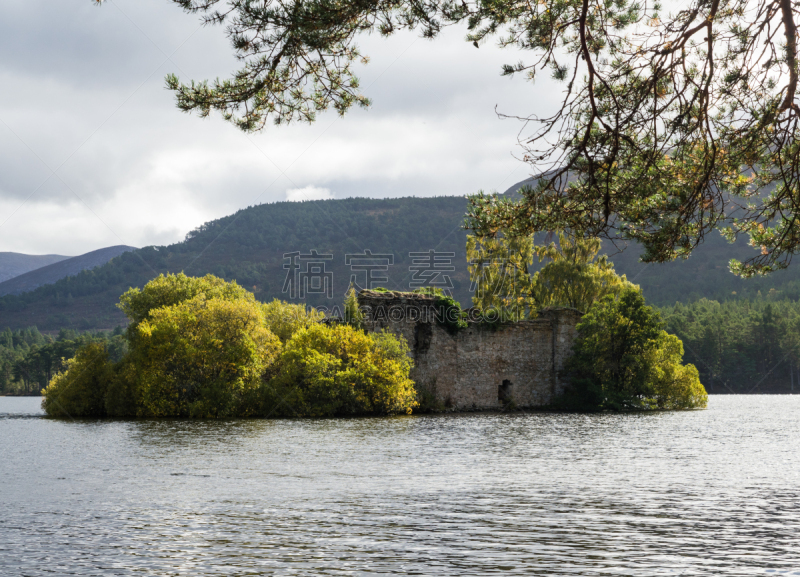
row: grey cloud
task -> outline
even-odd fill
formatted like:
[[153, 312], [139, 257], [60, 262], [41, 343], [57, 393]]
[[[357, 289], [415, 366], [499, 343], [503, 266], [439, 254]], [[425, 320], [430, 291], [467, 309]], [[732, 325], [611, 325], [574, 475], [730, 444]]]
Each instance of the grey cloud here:
[[[183, 14], [170, 0], [115, 0], [98, 9], [88, 0], [12, 3], [0, 24], [0, 80], [7, 89], [0, 99], [0, 118], [34, 150], [34, 154], [0, 123], [0, 223], [58, 167], [58, 178], [51, 177], [0, 230], [0, 250], [79, 253], [122, 241], [139, 246], [180, 240], [190, 228], [254, 203], [284, 201], [286, 189], [314, 186], [332, 189], [337, 198], [360, 195], [379, 197], [417, 195], [465, 194], [481, 189], [502, 189], [526, 176], [527, 168], [512, 158], [519, 124], [495, 117], [495, 104], [504, 112], [526, 114], [551, 109], [557, 92], [549, 82], [532, 85], [499, 77], [501, 63], [518, 60], [518, 55], [485, 46], [478, 50], [463, 40], [463, 30], [452, 29], [434, 43], [407, 33], [386, 40], [376, 36], [363, 37], [359, 43], [373, 61], [359, 70], [364, 91], [376, 104], [368, 111], [357, 110], [339, 120], [334, 113], [323, 114], [314, 126], [268, 127], [263, 134], [246, 136], [216, 117], [203, 120], [179, 112], [163, 83], [164, 74], [175, 72], [187, 81], [226, 76], [237, 67], [221, 27], [200, 28], [195, 16]], [[32, 231], [30, 241], [20, 240], [20, 231]], [[45, 213], [51, 221], [44, 225], [35, 219]]]

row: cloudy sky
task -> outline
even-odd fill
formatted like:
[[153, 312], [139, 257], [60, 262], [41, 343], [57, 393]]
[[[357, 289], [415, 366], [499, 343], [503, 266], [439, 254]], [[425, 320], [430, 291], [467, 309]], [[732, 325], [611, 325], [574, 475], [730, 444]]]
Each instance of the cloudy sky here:
[[162, 245], [182, 240], [187, 232], [202, 223], [254, 204], [321, 198], [463, 195], [481, 190], [503, 190], [528, 176], [530, 168], [515, 159], [519, 122], [499, 119], [494, 110], [519, 115], [551, 111], [562, 88], [544, 79], [533, 84], [499, 76], [500, 64], [519, 61], [521, 55], [486, 44], [478, 49], [463, 40], [465, 29], [452, 29], [433, 42], [409, 33], [386, 39], [368, 35], [358, 42], [372, 62], [359, 70], [363, 92], [375, 102], [369, 110], [354, 110], [342, 119], [332, 112], [320, 116], [316, 124], [271, 128], [249, 136], [215, 116], [203, 120], [176, 110], [172, 94], [164, 88], [164, 76], [172, 71], [184, 80], [226, 77], [238, 66], [221, 28], [200, 26], [197, 17], [185, 14], [169, 0], [112, 0], [98, 9], [90, 0], [4, 2], [4, 16], [0, 24], [0, 177], [0, 251], [75, 255], [110, 245]]

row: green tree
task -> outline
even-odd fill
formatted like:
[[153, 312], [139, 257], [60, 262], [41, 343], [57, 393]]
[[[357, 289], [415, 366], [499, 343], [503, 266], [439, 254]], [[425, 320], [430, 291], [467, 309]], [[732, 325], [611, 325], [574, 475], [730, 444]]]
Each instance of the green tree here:
[[656, 408], [664, 410], [706, 408], [708, 396], [700, 381], [698, 371], [693, 364], [682, 365], [684, 351], [683, 346], [679, 338], [661, 331], [656, 341], [645, 355], [645, 362], [650, 367], [653, 399]]
[[39, 349], [34, 345], [22, 356], [13, 364], [12, 373], [14, 379], [22, 383], [24, 392], [29, 394], [33, 391], [33, 387], [35, 368], [35, 357]]
[[503, 75], [521, 74], [531, 81], [544, 72], [565, 83], [561, 108], [549, 117], [532, 116], [526, 119], [532, 131], [522, 139], [526, 160], [540, 178], [537, 185], [524, 191], [519, 202], [481, 195], [472, 198], [471, 225], [482, 237], [504, 229], [517, 236], [540, 230], [573, 230], [592, 236], [618, 236], [643, 242], [646, 261], [664, 261], [687, 256], [713, 228], [722, 228], [728, 235], [748, 234], [758, 253], [745, 263], [732, 263], [732, 270], [745, 276], [784, 267], [800, 247], [800, 233], [796, 224], [800, 189], [800, 120], [797, 9], [789, 0], [696, 0], [668, 15], [658, 2], [566, 0], [530, 3], [478, 0], [333, 2], [326, 0], [255, 2], [236, 0], [172, 0], [189, 13], [200, 14], [205, 23], [222, 25], [242, 66], [230, 79], [184, 84], [174, 75], [167, 76], [167, 86], [175, 92], [179, 109], [207, 116], [213, 109], [245, 131], [261, 130], [268, 122], [313, 121], [317, 113], [332, 107], [342, 115], [354, 105], [367, 106], [370, 100], [360, 92], [353, 65], [367, 60], [354, 43], [359, 34], [377, 32], [386, 36], [403, 29], [419, 29], [425, 38], [435, 38], [445, 26], [465, 24], [467, 40], [477, 47], [494, 37], [501, 46], [532, 53], [532, 60], [503, 65]]
[[64, 370], [66, 360], [74, 357], [77, 350], [84, 345], [91, 342], [106, 343], [113, 361], [119, 360], [122, 339], [118, 337], [110, 339], [105, 333], [79, 335], [73, 331], [61, 330], [56, 338], [42, 335], [34, 326], [22, 330], [14, 331], [7, 329], [0, 334], [0, 391], [8, 393], [34, 395], [39, 394], [57, 373]]
[[293, 334], [302, 328], [306, 328], [324, 319], [324, 314], [303, 304], [293, 304], [275, 299], [271, 302], [262, 305], [262, 312], [265, 319], [266, 327], [284, 343], [290, 339]]
[[229, 282], [209, 274], [203, 277], [194, 277], [188, 276], [181, 272], [177, 274], [162, 274], [147, 283], [142, 289], [131, 288], [121, 296], [118, 306], [125, 314], [131, 322], [128, 329], [133, 330], [154, 310], [187, 301], [199, 295], [203, 295], [208, 299], [220, 299], [228, 301], [242, 300], [256, 302], [253, 294], [234, 282]]
[[344, 320], [349, 324], [355, 328], [360, 328], [364, 325], [365, 314], [360, 309], [355, 288], [351, 285], [344, 300]]
[[49, 416], [58, 417], [106, 417], [105, 398], [107, 389], [114, 376], [114, 369], [109, 360], [105, 345], [101, 343], [89, 343], [78, 351], [74, 359], [67, 361], [66, 370], [57, 374], [43, 392], [42, 407]]
[[601, 244], [600, 240], [595, 238], [584, 238], [558, 233], [559, 243], [536, 247], [535, 251], [540, 261], [550, 260], [542, 270], [536, 273], [532, 280], [531, 297], [536, 308], [551, 306], [565, 306], [574, 308], [584, 312], [590, 309], [593, 303], [608, 295], [618, 295], [624, 291], [638, 288], [628, 281], [625, 275], [619, 275], [614, 271], [614, 266], [605, 255], [597, 257]]
[[137, 328], [138, 335], [132, 357], [135, 367], [136, 396], [139, 400], [139, 416], [180, 416], [198, 418], [214, 418], [246, 415], [265, 372], [278, 356], [281, 347], [279, 339], [267, 329], [259, 305], [252, 299], [225, 300], [221, 298], [207, 298], [202, 294], [186, 301], [154, 310]]
[[532, 237], [480, 237], [469, 235], [467, 239], [467, 256], [470, 276], [476, 288], [472, 298], [473, 306], [482, 311], [495, 310], [503, 319], [518, 320], [527, 318], [536, 312], [531, 303], [532, 280], [529, 269], [533, 262], [535, 249]]
[[[473, 305], [482, 310], [498, 310], [504, 318], [516, 320], [532, 317], [542, 308], [553, 306], [571, 307], [586, 312], [595, 301], [607, 295], [616, 295], [627, 289], [636, 288], [624, 277], [616, 274], [613, 264], [604, 256], [596, 257], [602, 245], [599, 239], [586, 239], [559, 232], [558, 244], [536, 245], [532, 237], [478, 238], [470, 235], [467, 240], [467, 252], [470, 274], [477, 287], [473, 297]], [[531, 275], [530, 269], [535, 256], [540, 262], [549, 261], [541, 270]]]
[[278, 373], [270, 382], [265, 392], [262, 411], [277, 416], [293, 416], [312, 417], [410, 413], [417, 404], [414, 386], [408, 375], [411, 366], [406, 345], [389, 334], [367, 334], [348, 325], [314, 325], [296, 332], [286, 345], [278, 362]]
[[0, 349], [0, 392], [4, 393], [9, 392], [14, 381], [13, 372], [13, 364], [11, 355], [8, 353], [7, 349]]
[[703, 382], [713, 393], [788, 392], [798, 387], [797, 363], [800, 339], [800, 303], [768, 295], [749, 301], [720, 302], [703, 299], [690, 304], [680, 304], [662, 309], [668, 331], [678, 336], [684, 344], [687, 360], [697, 366]]
[[658, 313], [646, 304], [640, 291], [628, 289], [618, 296], [608, 295], [596, 302], [584, 316], [577, 327], [578, 335], [567, 368], [571, 385], [563, 401], [565, 405], [575, 408], [621, 410], [637, 410], [659, 408], [659, 403], [665, 408], [690, 408], [706, 405], [695, 368], [681, 368], [679, 364], [683, 352], [679, 342], [662, 331], [662, 322]]

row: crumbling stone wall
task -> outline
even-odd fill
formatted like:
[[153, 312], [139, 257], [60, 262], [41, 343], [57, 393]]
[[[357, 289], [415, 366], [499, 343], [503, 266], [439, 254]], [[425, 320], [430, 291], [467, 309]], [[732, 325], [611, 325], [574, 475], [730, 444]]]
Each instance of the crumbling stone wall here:
[[570, 353], [580, 315], [577, 310], [561, 308], [544, 310], [537, 319], [491, 326], [471, 322], [466, 328], [451, 332], [438, 323], [434, 297], [407, 293], [362, 291], [359, 296], [359, 304], [367, 314], [367, 329], [374, 331], [385, 329], [406, 338], [415, 364], [411, 377], [419, 387], [425, 387], [446, 407], [454, 410], [499, 409], [512, 400], [518, 407], [534, 407], [547, 405], [565, 389], [560, 374]]

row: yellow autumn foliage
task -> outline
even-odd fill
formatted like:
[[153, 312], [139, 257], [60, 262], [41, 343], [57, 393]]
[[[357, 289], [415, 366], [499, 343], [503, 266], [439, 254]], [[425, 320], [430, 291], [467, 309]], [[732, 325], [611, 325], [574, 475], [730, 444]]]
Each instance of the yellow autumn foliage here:
[[699, 373], [693, 364], [681, 365], [684, 352], [681, 340], [676, 336], [661, 331], [655, 345], [646, 353], [647, 363], [651, 368], [651, 374], [650, 379], [655, 406], [662, 410], [706, 408], [708, 399], [708, 395], [699, 378]]
[[325, 326], [317, 324], [297, 332], [286, 344], [278, 363], [279, 371], [271, 381], [264, 399], [264, 409], [278, 415], [304, 417], [345, 416], [376, 414], [408, 414], [417, 406], [415, 386], [408, 376], [411, 365], [406, 344], [388, 333], [367, 334], [348, 325]]
[[263, 375], [280, 353], [281, 345], [279, 339], [267, 329], [259, 304], [248, 299], [229, 301], [200, 295], [185, 302], [157, 309], [139, 324], [136, 351], [139, 416], [175, 416], [207, 418], [240, 416], [248, 414], [248, 404], [261, 384]]
[[180, 274], [159, 276], [144, 287], [127, 291], [121, 298], [120, 306], [132, 321], [127, 330], [128, 352], [118, 364], [110, 363], [103, 345], [92, 344], [80, 350], [64, 372], [56, 376], [44, 392], [43, 407], [48, 415], [60, 417], [167, 417], [212, 418], [281, 416], [305, 416], [408, 413], [416, 405], [414, 385], [408, 377], [411, 366], [406, 343], [389, 334], [367, 334], [354, 327], [322, 324], [323, 315], [302, 305], [295, 305], [276, 300], [262, 305], [244, 288], [210, 275], [199, 279]]

